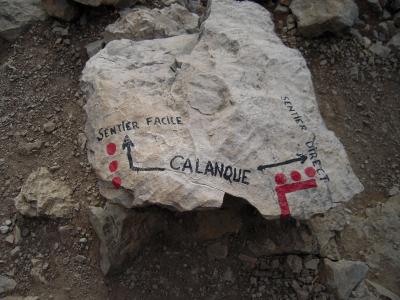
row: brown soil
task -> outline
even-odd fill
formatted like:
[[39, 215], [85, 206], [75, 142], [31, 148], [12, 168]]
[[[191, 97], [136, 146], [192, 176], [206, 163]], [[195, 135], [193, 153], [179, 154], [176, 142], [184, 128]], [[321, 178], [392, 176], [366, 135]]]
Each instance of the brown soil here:
[[[54, 25], [52, 20], [36, 24], [13, 43], [2, 43], [0, 47], [0, 154], [0, 200], [0, 224], [10, 218], [22, 229], [21, 252], [13, 258], [10, 253], [14, 246], [2, 241], [0, 245], [0, 274], [11, 273], [19, 284], [13, 294], [38, 296], [43, 299], [246, 299], [264, 296], [270, 299], [296, 299], [296, 295], [288, 283], [298, 275], [288, 272], [284, 264], [285, 257], [262, 258], [253, 265], [239, 258], [246, 248], [247, 234], [257, 231], [254, 221], [256, 214], [250, 207], [244, 214], [249, 223], [239, 234], [226, 236], [218, 241], [228, 245], [228, 256], [221, 260], [209, 259], [206, 248], [213, 242], [204, 242], [193, 239], [172, 239], [162, 236], [150, 243], [135, 260], [127, 264], [125, 272], [104, 279], [99, 268], [98, 241], [89, 224], [86, 208], [90, 205], [101, 205], [105, 202], [99, 195], [94, 175], [87, 161], [86, 152], [77, 136], [84, 131], [85, 114], [82, 107], [84, 102], [79, 86], [79, 78], [87, 57], [83, 46], [99, 38], [105, 26], [117, 17], [111, 9], [94, 10], [89, 16], [87, 24], [60, 24], [55, 26], [69, 28], [66, 37], [52, 31]], [[400, 181], [400, 156], [398, 152], [400, 140], [400, 77], [398, 59], [368, 61], [361, 46], [350, 37], [328, 37], [312, 41], [298, 40], [297, 45], [303, 52], [313, 76], [315, 89], [322, 114], [329, 128], [335, 131], [347, 150], [353, 168], [365, 186], [365, 192], [348, 206], [354, 213], [363, 214], [365, 208], [384, 200], [388, 190]], [[29, 174], [39, 166], [45, 166], [53, 170], [54, 177], [62, 179], [74, 190], [74, 198], [79, 199], [82, 208], [72, 220], [55, 221], [45, 219], [23, 218], [16, 213], [13, 201]], [[30, 274], [31, 258], [43, 257], [50, 266], [43, 271], [48, 284], [35, 281]], [[270, 265], [275, 258], [279, 263], [275, 273], [267, 274], [264, 265]], [[53, 120], [57, 126], [51, 134], [43, 131], [43, 124]], [[329, 295], [317, 290], [314, 294], [315, 299], [328, 299]], [[27, 148], [27, 144], [39, 141], [40, 148], [32, 151]], [[301, 274], [302, 278], [311, 277], [314, 285], [316, 274]], [[60, 235], [59, 227], [70, 224], [71, 230], [66, 229]], [[182, 214], [173, 214], [178, 224]], [[78, 241], [84, 237], [88, 239], [87, 244]]]

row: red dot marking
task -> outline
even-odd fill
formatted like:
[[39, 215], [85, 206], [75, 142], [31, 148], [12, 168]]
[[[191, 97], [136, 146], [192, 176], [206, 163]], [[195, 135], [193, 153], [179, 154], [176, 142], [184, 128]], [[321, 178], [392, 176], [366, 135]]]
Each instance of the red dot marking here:
[[109, 165], [109, 168], [110, 172], [115, 172], [118, 168], [118, 161], [114, 160], [115, 161], [111, 161]]
[[301, 179], [301, 174], [297, 171], [292, 171], [291, 174], [291, 178], [295, 181], [300, 181]]
[[110, 155], [114, 155], [116, 151], [116, 144], [112, 143], [110, 143], [108, 144], [106, 149], [108, 154]]
[[286, 177], [283, 173], [279, 173], [275, 175], [275, 182], [278, 184], [285, 184], [286, 182]]
[[115, 188], [118, 189], [120, 188], [121, 184], [121, 178], [119, 177], [114, 177], [112, 180], [112, 182]]
[[312, 167], [307, 167], [305, 170], [305, 174], [309, 177], [315, 177], [316, 173], [315, 169]]

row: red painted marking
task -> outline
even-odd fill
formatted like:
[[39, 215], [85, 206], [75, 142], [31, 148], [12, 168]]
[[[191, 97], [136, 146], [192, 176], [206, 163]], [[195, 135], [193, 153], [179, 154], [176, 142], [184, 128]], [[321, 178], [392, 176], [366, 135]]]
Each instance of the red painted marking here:
[[279, 173], [275, 175], [275, 182], [280, 185], [283, 184], [285, 184], [287, 180], [285, 175], [283, 173]]
[[309, 177], [315, 177], [316, 173], [315, 169], [312, 167], [308, 167], [304, 170], [305, 172], [305, 174]]
[[108, 143], [110, 144], [107, 144], [106, 149], [107, 153], [110, 155], [114, 155], [116, 151], [116, 144], [112, 143]]
[[300, 181], [301, 179], [301, 174], [297, 171], [292, 171], [290, 177], [291, 175], [291, 178], [295, 181]]
[[114, 160], [115, 161], [110, 162], [109, 167], [110, 172], [115, 172], [118, 168], [118, 161]]
[[118, 189], [120, 188], [121, 184], [121, 178], [119, 177], [114, 177], [112, 180], [112, 182], [115, 188]]
[[312, 188], [316, 188], [317, 184], [315, 179], [310, 179], [305, 181], [288, 184], [277, 186], [275, 187], [276, 193], [277, 191], [278, 201], [280, 206], [281, 212], [281, 217], [285, 218], [290, 216], [290, 211], [289, 206], [287, 200], [286, 194], [289, 193], [301, 190], [311, 189]]

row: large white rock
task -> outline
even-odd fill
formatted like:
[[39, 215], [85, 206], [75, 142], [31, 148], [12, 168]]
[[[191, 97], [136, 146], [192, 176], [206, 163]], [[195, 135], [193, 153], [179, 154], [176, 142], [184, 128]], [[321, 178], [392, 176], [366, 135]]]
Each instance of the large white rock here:
[[[101, 182], [101, 193], [111, 201], [129, 207], [158, 204], [181, 210], [221, 206], [225, 193], [244, 198], [268, 218], [291, 214], [297, 218], [307, 218], [349, 200], [363, 188], [352, 171], [345, 150], [334, 134], [325, 127], [317, 106], [310, 73], [301, 54], [296, 50], [285, 47], [275, 33], [270, 14], [256, 3], [218, 0], [210, 3], [208, 19], [202, 23], [200, 35], [185, 35], [162, 39], [139, 41], [121, 40], [112, 42], [88, 61], [82, 76], [83, 88], [88, 92], [86, 133], [88, 137], [88, 157]], [[307, 160], [302, 164], [299, 160], [306, 156]]]
[[0, 36], [6, 39], [11, 40], [15, 39], [22, 30], [26, 26], [35, 21], [43, 20], [46, 18], [46, 14], [41, 5], [41, 0], [0, 0]]
[[184, 7], [178, 4], [173, 4], [162, 9], [154, 8], [155, 9], [144, 8], [135, 8], [127, 11], [121, 12], [122, 16], [114, 23], [107, 26], [104, 33], [104, 36], [107, 41], [124, 38], [138, 40], [150, 39], [167, 37], [196, 32], [198, 29], [198, 16], [190, 12]]

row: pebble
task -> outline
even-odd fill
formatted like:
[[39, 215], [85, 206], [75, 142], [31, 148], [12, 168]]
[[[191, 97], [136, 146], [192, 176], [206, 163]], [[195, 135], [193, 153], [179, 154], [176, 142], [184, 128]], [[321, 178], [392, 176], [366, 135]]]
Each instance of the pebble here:
[[312, 259], [308, 261], [304, 264], [306, 269], [315, 270], [319, 269], [318, 268], [319, 263], [319, 259]]
[[50, 133], [54, 131], [56, 127], [56, 124], [52, 121], [50, 121], [46, 123], [43, 126], [43, 128], [46, 133]]
[[289, 267], [293, 272], [294, 273], [300, 273], [303, 267], [302, 260], [299, 256], [295, 255], [289, 255], [286, 260], [287, 263]]
[[84, 238], [80, 238], [79, 242], [82, 243], [87, 243], [87, 238], [82, 237]]
[[0, 226], [0, 232], [1, 234], [5, 234], [8, 233], [9, 229], [9, 227], [5, 225], [1, 225], [3, 226]]
[[15, 243], [14, 242], [14, 236], [11, 234], [9, 235], [5, 238], [5, 241], [11, 244]]
[[400, 194], [400, 191], [399, 186], [395, 185], [388, 191], [388, 196], [391, 197], [395, 196], [399, 194]]
[[11, 257], [15, 257], [20, 251], [21, 250], [20, 246], [17, 246], [11, 250], [10, 253]]

